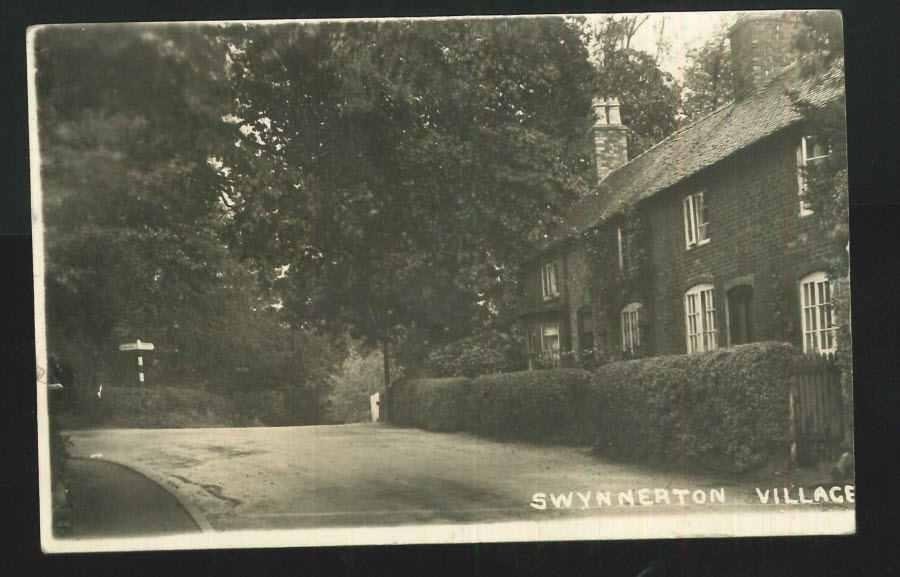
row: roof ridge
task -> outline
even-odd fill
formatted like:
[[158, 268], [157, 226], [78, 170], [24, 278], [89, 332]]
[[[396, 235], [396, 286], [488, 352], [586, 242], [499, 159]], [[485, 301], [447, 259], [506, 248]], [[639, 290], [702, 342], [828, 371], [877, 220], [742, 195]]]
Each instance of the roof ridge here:
[[692, 122], [681, 127], [671, 133], [635, 157], [608, 174], [604, 179], [597, 184], [598, 188], [605, 181], [617, 172], [675, 137], [707, 121], [718, 114], [731, 107], [735, 107], [752, 100], [761, 94], [767, 92], [772, 84], [785, 80], [788, 73], [799, 67], [801, 63], [811, 58], [810, 54], [799, 59], [783, 69], [782, 71], [768, 79], [763, 86], [746, 98], [739, 101], [733, 100], [717, 108]]

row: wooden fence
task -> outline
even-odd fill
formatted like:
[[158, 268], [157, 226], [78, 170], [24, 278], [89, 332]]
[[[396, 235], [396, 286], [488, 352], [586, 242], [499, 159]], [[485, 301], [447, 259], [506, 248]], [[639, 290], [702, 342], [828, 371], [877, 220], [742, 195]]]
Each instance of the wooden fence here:
[[797, 463], [804, 464], [835, 460], [840, 456], [839, 447], [844, 439], [843, 403], [840, 374], [834, 362], [833, 356], [827, 356], [798, 358], [791, 387], [790, 404], [792, 435], [793, 441], [791, 451]]

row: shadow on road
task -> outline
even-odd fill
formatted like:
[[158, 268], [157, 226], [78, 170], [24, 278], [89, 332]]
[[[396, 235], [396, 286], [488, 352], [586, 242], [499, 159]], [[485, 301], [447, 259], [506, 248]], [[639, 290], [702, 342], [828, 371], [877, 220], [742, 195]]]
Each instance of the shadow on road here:
[[107, 461], [75, 458], [68, 463], [71, 476], [68, 497], [71, 506], [72, 528], [63, 538], [116, 537], [195, 533], [200, 531], [197, 525], [177, 500], [157, 483], [125, 467]]

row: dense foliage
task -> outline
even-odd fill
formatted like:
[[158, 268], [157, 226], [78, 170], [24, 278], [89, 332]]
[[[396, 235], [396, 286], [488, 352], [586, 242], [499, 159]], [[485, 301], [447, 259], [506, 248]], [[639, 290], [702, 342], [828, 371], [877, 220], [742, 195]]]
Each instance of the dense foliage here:
[[396, 383], [394, 393], [391, 398], [391, 422], [398, 424], [436, 431], [477, 431], [479, 410], [476, 402], [475, 383], [471, 378], [440, 378], [438, 379], [411, 379]]
[[[135, 354], [118, 352], [118, 344], [138, 339], [155, 344], [155, 350], [144, 357], [148, 384], [204, 387], [231, 395], [241, 391], [298, 388], [309, 403], [316, 400], [315, 388], [334, 356], [327, 340], [313, 337], [313, 328], [289, 321], [272, 306], [278, 303], [260, 281], [260, 271], [237, 255], [227, 240], [227, 214], [218, 188], [222, 177], [208, 159], [225, 144], [221, 118], [229, 108], [225, 79], [226, 43], [225, 30], [162, 26], [98, 26], [85, 33], [80, 28], [41, 30], [36, 37], [37, 82], [46, 252], [46, 305], [48, 348], [62, 358], [74, 377], [67, 384], [88, 399], [103, 385], [107, 387], [134, 383], [137, 377]], [[311, 416], [315, 409], [299, 411]]]
[[849, 189], [846, 117], [846, 99], [843, 89], [844, 75], [833, 75], [834, 69], [843, 67], [844, 48], [841, 15], [836, 11], [808, 12], [801, 15], [809, 33], [797, 36], [798, 49], [809, 55], [801, 64], [801, 73], [807, 78], [841, 83], [841, 97], [822, 106], [816, 106], [796, 96], [795, 105], [807, 118], [806, 132], [828, 143], [829, 155], [808, 165], [803, 171], [805, 186], [801, 193], [812, 211], [811, 218], [817, 223], [824, 237], [832, 243], [836, 257], [833, 261], [828, 272], [833, 284], [833, 303], [837, 336], [836, 362], [841, 371], [845, 413], [852, 436], [853, 395], [852, 374], [852, 344], [850, 302]]
[[[332, 423], [344, 423], [367, 422], [371, 420], [371, 404], [370, 397], [378, 391], [383, 399], [385, 395], [383, 360], [380, 352], [367, 350], [359, 343], [351, 343], [347, 355], [340, 366], [332, 376], [327, 408], [329, 413], [328, 421]], [[391, 382], [403, 377], [403, 367], [393, 364], [391, 368]]]
[[476, 337], [467, 337], [448, 344], [433, 351], [428, 355], [427, 364], [436, 377], [450, 377], [463, 376], [471, 378], [484, 374], [508, 372], [521, 368], [523, 344], [511, 334], [504, 332], [490, 331]]
[[[631, 302], [647, 301], [649, 295], [644, 293], [652, 284], [652, 268], [648, 248], [648, 230], [639, 210], [633, 206], [624, 209], [618, 218], [609, 221], [602, 226], [587, 231], [584, 238], [587, 256], [587, 280], [592, 302], [597, 303], [617, 327], [622, 308]], [[604, 350], [598, 350], [594, 356], [600, 356], [605, 359], [614, 359], [621, 356], [618, 340], [607, 344]], [[619, 234], [621, 230], [622, 267], [619, 266]], [[642, 357], [647, 351], [637, 350], [632, 354]], [[641, 317], [645, 324], [648, 320], [648, 314]], [[646, 335], [646, 327], [640, 328]]]
[[741, 471], [788, 456], [787, 442], [790, 438], [788, 390], [795, 352], [788, 344], [767, 342], [739, 346], [684, 356], [676, 355], [613, 363], [600, 367], [594, 375], [591, 388], [595, 404], [598, 448], [603, 453], [624, 458], [686, 464], [696, 462]]
[[543, 442], [588, 442], [592, 440], [592, 430], [585, 416], [590, 407], [590, 395], [588, 388], [591, 373], [578, 369], [554, 369], [479, 376], [476, 382], [480, 434], [498, 439], [525, 440]]
[[[237, 24], [203, 26], [147, 25], [43, 29], [35, 36], [46, 251], [46, 298], [49, 347], [68, 363], [84, 396], [134, 380], [134, 358], [116, 350], [120, 343], [137, 339], [157, 345], [145, 362], [149, 384], [198, 387], [234, 398], [256, 392], [292, 400], [286, 420], [319, 419], [342, 402], [328, 391], [347, 352], [344, 335], [362, 338], [367, 351], [379, 344], [386, 366], [424, 364], [430, 351], [438, 374], [466, 374], [515, 368], [501, 342], [485, 341], [482, 334], [504, 334], [520, 300], [520, 268], [545, 230], [593, 184], [590, 98], [601, 94], [618, 95], [635, 154], [675, 129], [677, 90], [654, 58], [628, 46], [638, 22], [613, 17], [593, 40], [580, 17], [479, 20], [294, 23], [272, 26]], [[469, 349], [465, 339], [492, 344], [486, 351]]]
[[686, 124], [698, 120], [734, 99], [732, 63], [730, 44], [727, 40], [727, 30], [731, 20], [723, 16], [712, 36], [703, 44], [688, 51], [686, 55], [686, 64], [684, 72], [683, 105]]

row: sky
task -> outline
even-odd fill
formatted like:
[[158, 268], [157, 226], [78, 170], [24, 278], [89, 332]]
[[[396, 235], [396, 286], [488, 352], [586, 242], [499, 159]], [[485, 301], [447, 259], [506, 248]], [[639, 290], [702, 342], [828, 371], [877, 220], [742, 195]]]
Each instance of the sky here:
[[692, 48], [700, 46], [712, 38], [723, 25], [730, 25], [737, 17], [737, 12], [675, 12], [673, 13], [653, 13], [638, 31], [632, 41], [632, 47], [652, 54], [656, 53], [660, 29], [662, 26], [664, 42], [669, 45], [669, 50], [661, 58], [660, 67], [674, 76], [678, 81], [682, 80], [686, 53]]

